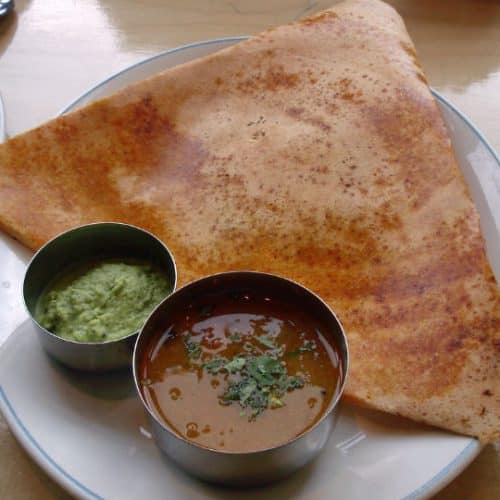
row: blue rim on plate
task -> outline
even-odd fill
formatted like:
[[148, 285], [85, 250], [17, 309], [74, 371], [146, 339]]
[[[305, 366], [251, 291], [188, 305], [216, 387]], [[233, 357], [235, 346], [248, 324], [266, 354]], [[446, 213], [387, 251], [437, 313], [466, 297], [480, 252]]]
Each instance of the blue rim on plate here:
[[[16, 413], [2, 387], [0, 385], [0, 406], [11, 429], [31, 457], [62, 486], [75, 495], [86, 498], [97, 499], [102, 498], [77, 480], [54, 461], [33, 437]], [[435, 493], [462, 472], [480, 452], [482, 447], [476, 439], [471, 438], [469, 442], [456, 457], [423, 485], [405, 497], [404, 500], [412, 500], [429, 496]], [[107, 78], [78, 97], [63, 109], [59, 114], [64, 114], [75, 107], [88, 96], [102, 86], [132, 69], [167, 55], [202, 46], [242, 41], [249, 37], [244, 36], [214, 39], [185, 45], [167, 50], [129, 66]], [[431, 92], [436, 99], [460, 118], [491, 154], [495, 160], [498, 168], [500, 168], [500, 160], [498, 155], [483, 135], [469, 119], [438, 92], [431, 88]], [[6, 347], [7, 341], [2, 347]]]
[[[33, 437], [16, 413], [5, 393], [1, 385], [0, 387], [0, 407], [8, 423], [10, 428], [28, 453], [37, 463], [42, 468], [49, 474], [48, 467], [52, 467], [57, 474], [59, 484], [71, 493], [75, 495], [80, 495], [83, 493], [85, 497], [94, 500], [105, 500], [80, 482], [66, 471], [57, 463], [52, 458], [40, 445]], [[20, 435], [23, 435], [24, 439], [20, 439]], [[28, 441], [29, 445], [24, 444]]]

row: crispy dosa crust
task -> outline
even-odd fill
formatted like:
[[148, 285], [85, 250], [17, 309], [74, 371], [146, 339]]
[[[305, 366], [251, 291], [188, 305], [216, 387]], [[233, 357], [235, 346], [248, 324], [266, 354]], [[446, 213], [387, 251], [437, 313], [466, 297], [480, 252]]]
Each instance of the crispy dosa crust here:
[[352, 361], [347, 397], [371, 407], [491, 441], [499, 438], [498, 362], [500, 343], [500, 294], [485, 255], [477, 214], [453, 155], [445, 126], [428, 88], [403, 22], [393, 9], [377, 0], [352, 0], [297, 23], [273, 29], [213, 55], [179, 66], [17, 137], [0, 146], [0, 225], [34, 250], [62, 230], [84, 223], [109, 220], [124, 221], [141, 226], [160, 236], [173, 251], [178, 265], [180, 284], [209, 273], [239, 269], [252, 269], [285, 275], [308, 286], [326, 300], [339, 315], [348, 336]]

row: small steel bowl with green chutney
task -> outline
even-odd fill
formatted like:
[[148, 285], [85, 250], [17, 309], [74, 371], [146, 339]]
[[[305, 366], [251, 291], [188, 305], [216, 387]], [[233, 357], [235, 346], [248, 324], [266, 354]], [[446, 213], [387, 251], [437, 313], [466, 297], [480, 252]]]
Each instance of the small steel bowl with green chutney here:
[[126, 368], [131, 365], [133, 347], [138, 333], [149, 314], [163, 299], [175, 290], [177, 277], [175, 261], [171, 253], [162, 241], [147, 231], [128, 224], [113, 222], [99, 222], [76, 227], [60, 234], [41, 247], [28, 264], [23, 283], [23, 296], [26, 308], [35, 326], [42, 346], [50, 356], [70, 368], [90, 372], [102, 372]]

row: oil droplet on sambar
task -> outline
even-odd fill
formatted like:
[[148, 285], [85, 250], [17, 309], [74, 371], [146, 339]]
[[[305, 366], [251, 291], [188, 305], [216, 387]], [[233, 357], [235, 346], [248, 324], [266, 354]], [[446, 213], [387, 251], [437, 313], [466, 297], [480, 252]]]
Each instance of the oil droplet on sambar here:
[[180, 389], [176, 388], [171, 388], [173, 389], [170, 389], [169, 393], [172, 400], [176, 400], [180, 398], [181, 393]]
[[191, 422], [186, 425], [186, 434], [188, 438], [194, 438], [198, 437], [200, 433], [198, 431], [198, 426], [196, 423], [192, 422]]

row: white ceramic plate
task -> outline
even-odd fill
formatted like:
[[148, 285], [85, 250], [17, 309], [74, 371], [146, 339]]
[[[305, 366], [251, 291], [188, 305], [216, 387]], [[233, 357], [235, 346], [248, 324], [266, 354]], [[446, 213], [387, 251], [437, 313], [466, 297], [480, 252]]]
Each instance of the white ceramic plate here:
[[[152, 500], [161, 498], [210, 499], [292, 498], [317, 499], [409, 499], [429, 497], [460, 473], [481, 450], [476, 440], [419, 425], [398, 418], [343, 405], [338, 424], [325, 452], [314, 462], [289, 479], [260, 490], [228, 490], [206, 485], [187, 476], [161, 455], [151, 439], [148, 422], [136, 397], [129, 376], [105, 376], [75, 375], [52, 362], [42, 351], [22, 305], [21, 284], [29, 252], [3, 234], [0, 238], [0, 341], [4, 341], [0, 353], [0, 407], [13, 433], [31, 456], [44, 470], [70, 492], [79, 498], [144, 499]], [[489, 254], [498, 280], [500, 273], [500, 224], [492, 214], [500, 214], [500, 162], [481, 134], [456, 110], [441, 97], [435, 93], [449, 128], [459, 162], [480, 212]], [[210, 41], [178, 48], [149, 59], [115, 75], [83, 95], [63, 111], [68, 111], [161, 70], [210, 53], [241, 40], [237, 38]]]
[[6, 136], [5, 125], [5, 115], [1, 94], [0, 96], [0, 142], [4, 140], [5, 140]]

